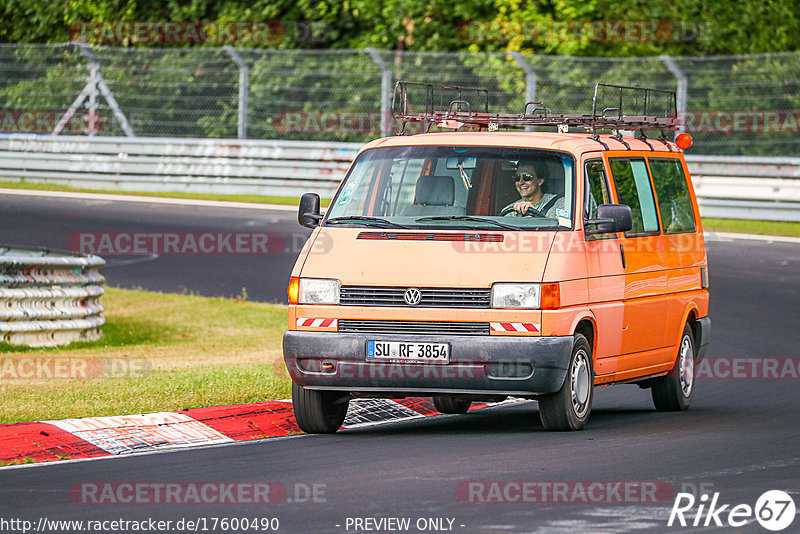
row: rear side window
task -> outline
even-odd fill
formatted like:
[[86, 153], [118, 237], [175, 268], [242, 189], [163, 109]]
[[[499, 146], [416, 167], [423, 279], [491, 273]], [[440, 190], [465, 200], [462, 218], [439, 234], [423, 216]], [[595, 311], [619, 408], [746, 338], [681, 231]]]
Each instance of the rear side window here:
[[696, 227], [686, 179], [680, 160], [673, 158], [648, 158], [658, 201], [662, 226], [667, 234], [694, 232]]
[[611, 171], [616, 190], [619, 203], [630, 206], [632, 213], [632, 230], [626, 233], [626, 237], [642, 234], [657, 232], [659, 228], [653, 193], [644, 158], [609, 158]]

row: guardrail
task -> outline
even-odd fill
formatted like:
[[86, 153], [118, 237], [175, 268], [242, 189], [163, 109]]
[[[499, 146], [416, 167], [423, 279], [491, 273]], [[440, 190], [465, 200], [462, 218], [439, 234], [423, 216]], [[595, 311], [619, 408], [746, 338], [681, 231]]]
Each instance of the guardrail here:
[[361, 144], [289, 141], [63, 136], [30, 136], [8, 135], [0, 137], [0, 179], [66, 184], [75, 187], [137, 191], [158, 191], [296, 196], [312, 190], [330, 198]]
[[691, 173], [695, 189], [701, 208], [701, 214], [706, 217], [771, 220], [782, 221], [800, 221], [800, 158], [780, 158], [729, 156], [705, 156], [685, 155]]
[[[0, 180], [52, 183], [97, 189], [295, 196], [312, 190], [330, 199], [361, 145], [354, 143], [334, 143], [302, 141], [102, 137], [0, 135]], [[702, 214], [708, 217], [800, 221], [800, 158], [777, 158], [686, 155], [686, 159], [692, 174]]]
[[100, 327], [106, 322], [102, 314], [104, 308], [99, 299], [105, 293], [102, 285], [105, 280], [98, 270], [106, 262], [98, 256], [86, 256], [46, 249], [0, 246], [0, 340], [10, 343], [32, 346], [53, 346], [78, 341], [91, 341], [101, 338]]

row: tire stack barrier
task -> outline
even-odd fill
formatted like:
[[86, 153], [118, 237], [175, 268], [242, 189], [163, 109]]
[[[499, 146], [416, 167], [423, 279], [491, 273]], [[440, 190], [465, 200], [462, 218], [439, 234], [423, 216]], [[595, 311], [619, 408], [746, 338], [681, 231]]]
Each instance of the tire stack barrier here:
[[12, 247], [0, 245], [0, 341], [36, 347], [63, 345], [75, 341], [94, 341], [101, 337], [100, 327], [106, 322], [102, 314], [104, 308], [99, 299], [104, 293], [103, 283], [105, 279], [98, 271], [106, 262], [99, 256], [86, 256], [63, 251], [41, 248]]

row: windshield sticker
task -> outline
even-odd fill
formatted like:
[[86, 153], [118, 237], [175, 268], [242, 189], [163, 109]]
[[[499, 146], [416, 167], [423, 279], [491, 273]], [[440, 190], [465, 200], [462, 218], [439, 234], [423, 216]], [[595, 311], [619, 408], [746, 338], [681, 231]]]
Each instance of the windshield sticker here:
[[560, 208], [556, 210], [556, 213], [558, 217], [567, 218], [569, 214], [566, 209]]
[[344, 205], [349, 201], [354, 189], [354, 186], [351, 186], [347, 188], [342, 192], [342, 197], [337, 203], [338, 206]]
[[558, 222], [560, 226], [562, 226], [569, 227], [571, 223], [570, 219], [565, 217], [558, 217]]

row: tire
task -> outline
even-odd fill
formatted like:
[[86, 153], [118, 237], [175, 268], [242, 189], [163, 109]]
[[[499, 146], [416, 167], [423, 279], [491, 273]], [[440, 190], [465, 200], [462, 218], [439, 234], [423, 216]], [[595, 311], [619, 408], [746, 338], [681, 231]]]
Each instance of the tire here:
[[318, 434], [335, 433], [341, 426], [345, 418], [349, 404], [349, 399], [343, 392], [310, 390], [293, 383], [292, 390], [293, 409], [296, 421], [302, 431], [312, 434]]
[[437, 411], [446, 414], [463, 414], [467, 412], [471, 405], [471, 401], [451, 396], [433, 396], [433, 403]]
[[695, 344], [693, 331], [687, 323], [684, 328], [675, 363], [668, 375], [654, 379], [651, 390], [651, 394], [655, 408], [660, 411], [682, 411], [689, 408], [693, 396], [694, 388]]
[[579, 430], [584, 427], [590, 416], [593, 397], [594, 383], [592, 356], [592, 350], [586, 338], [581, 334], [575, 334], [575, 340], [568, 370], [564, 383], [558, 392], [542, 396], [539, 400], [539, 412], [542, 423], [545, 429], [551, 431]]

